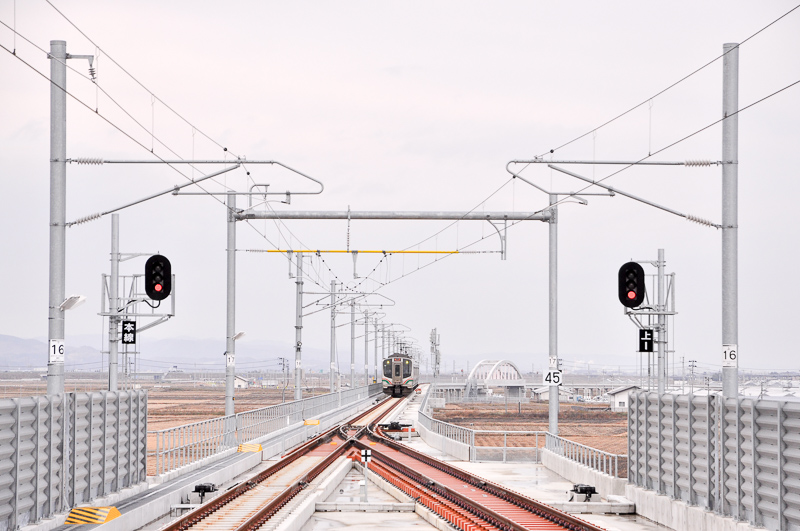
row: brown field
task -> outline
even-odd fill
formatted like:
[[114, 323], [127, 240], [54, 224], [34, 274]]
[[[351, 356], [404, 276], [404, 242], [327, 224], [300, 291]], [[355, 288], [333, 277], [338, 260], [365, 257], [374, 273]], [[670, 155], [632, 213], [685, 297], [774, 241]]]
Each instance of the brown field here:
[[[147, 428], [149, 432], [160, 430], [223, 416], [225, 408], [225, 395], [224, 384], [213, 385], [209, 382], [174, 382], [170, 383], [146, 383], [141, 386], [148, 391], [148, 409]], [[236, 389], [235, 394], [235, 411], [239, 413], [280, 403], [282, 399], [281, 389], [270, 389], [252, 388], [250, 389]], [[0, 398], [13, 398], [46, 395], [46, 381], [32, 377], [0, 380]], [[101, 391], [107, 388], [107, 380], [103, 378], [72, 379], [68, 377], [65, 386], [67, 392], [82, 392]], [[308, 397], [328, 392], [327, 388], [304, 389], [303, 396]], [[155, 474], [155, 456], [148, 456], [148, 475]], [[155, 451], [155, 436], [148, 435], [148, 451]], [[286, 389], [285, 397], [287, 401], [293, 400], [293, 387]], [[120, 381], [120, 388], [124, 390], [124, 383]]]
[[[559, 411], [559, 435], [563, 437], [596, 449], [615, 454], [627, 454], [627, 422], [625, 413], [616, 413], [609, 410], [606, 404], [573, 404], [561, 403]], [[479, 430], [548, 431], [548, 403], [529, 402], [521, 404], [520, 411], [517, 404], [509, 404], [507, 410], [504, 404], [466, 404], [450, 403], [444, 408], [433, 410], [436, 419]], [[476, 446], [503, 446], [503, 435], [476, 435]], [[508, 446], [533, 446], [537, 443], [534, 437], [509, 436], [505, 441]], [[544, 446], [544, 437], [539, 436], [537, 445]]]

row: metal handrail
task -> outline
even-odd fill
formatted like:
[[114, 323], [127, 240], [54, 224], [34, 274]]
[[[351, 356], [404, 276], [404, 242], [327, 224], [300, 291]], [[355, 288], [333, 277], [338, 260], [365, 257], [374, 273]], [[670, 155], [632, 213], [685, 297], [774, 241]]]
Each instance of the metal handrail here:
[[307, 415], [315, 416], [374, 395], [382, 390], [381, 384], [371, 384], [367, 386], [264, 407], [240, 413], [189, 423], [184, 425], [147, 432], [148, 436], [155, 437], [155, 451], [147, 451], [148, 457], [156, 456], [155, 474], [160, 475], [251, 441], [305, 419]]
[[[535, 430], [523, 430], [519, 431], [503, 430], [483, 430], [463, 427], [436, 419], [428, 414], [428, 399], [432, 393], [437, 392], [433, 383], [428, 389], [419, 408], [419, 419], [422, 426], [436, 434], [470, 447], [470, 460], [475, 461], [478, 455], [477, 449], [484, 450], [502, 450], [502, 462], [506, 462], [508, 449], [521, 449], [530, 447], [508, 447], [507, 442], [508, 436], [535, 436], [536, 459], [539, 460], [539, 435], [545, 436], [547, 432]], [[503, 446], [476, 446], [476, 437], [485, 434], [504, 434]]]
[[620, 458], [627, 459], [627, 454], [615, 454], [607, 452], [554, 435], [548, 432], [546, 436], [546, 440], [545, 445], [546, 449], [573, 461], [577, 462], [594, 470], [619, 478], [619, 462]]

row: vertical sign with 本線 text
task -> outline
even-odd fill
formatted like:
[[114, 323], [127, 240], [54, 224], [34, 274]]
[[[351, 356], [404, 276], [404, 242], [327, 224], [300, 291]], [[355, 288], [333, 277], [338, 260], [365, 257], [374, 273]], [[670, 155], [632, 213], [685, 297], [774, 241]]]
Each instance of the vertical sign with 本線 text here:
[[122, 322], [122, 344], [136, 344], [136, 322], [127, 320]]

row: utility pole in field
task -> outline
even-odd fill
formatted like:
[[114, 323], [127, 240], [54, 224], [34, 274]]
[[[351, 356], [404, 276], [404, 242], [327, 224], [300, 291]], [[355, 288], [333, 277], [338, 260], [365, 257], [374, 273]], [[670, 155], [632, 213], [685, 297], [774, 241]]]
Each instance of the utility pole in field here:
[[288, 385], [287, 374], [288, 362], [287, 358], [279, 357], [279, 360], [283, 374], [284, 380], [284, 385], [282, 391], [282, 403], [285, 402], [285, 391]]

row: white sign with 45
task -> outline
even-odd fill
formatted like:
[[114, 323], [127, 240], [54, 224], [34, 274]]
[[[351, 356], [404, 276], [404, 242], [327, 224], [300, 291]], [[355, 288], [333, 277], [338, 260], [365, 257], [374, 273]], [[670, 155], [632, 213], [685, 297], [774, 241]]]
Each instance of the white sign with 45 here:
[[561, 386], [563, 381], [562, 376], [562, 371], [558, 370], [548, 370], [544, 375], [543, 385], [548, 386]]

